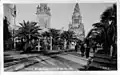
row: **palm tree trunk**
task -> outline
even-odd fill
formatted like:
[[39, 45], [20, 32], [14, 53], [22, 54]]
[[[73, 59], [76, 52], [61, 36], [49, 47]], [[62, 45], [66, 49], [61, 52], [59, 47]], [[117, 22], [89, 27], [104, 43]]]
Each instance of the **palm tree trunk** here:
[[109, 38], [107, 34], [107, 29], [104, 29], [104, 35], [105, 33], [104, 37], [105, 35], [105, 40], [103, 48], [105, 50], [105, 54], [110, 54], [110, 48], [109, 44], [108, 39]]
[[31, 45], [30, 41], [31, 37], [29, 33], [28, 36], [28, 46], [26, 48], [27, 51], [29, 47], [29, 49], [30, 51]]

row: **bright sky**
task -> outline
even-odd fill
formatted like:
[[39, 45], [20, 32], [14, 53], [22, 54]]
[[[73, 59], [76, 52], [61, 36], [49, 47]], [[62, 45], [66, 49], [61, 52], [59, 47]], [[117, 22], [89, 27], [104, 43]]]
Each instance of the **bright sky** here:
[[[68, 25], [71, 21], [72, 17], [72, 15], [75, 5], [75, 3], [48, 3], [49, 8], [50, 6], [51, 12], [51, 25], [50, 23], [51, 28], [54, 28], [61, 29], [63, 26], [66, 31], [68, 29]], [[92, 24], [98, 22], [99, 22], [100, 18], [100, 15], [107, 7], [112, 6], [113, 3], [79, 3], [80, 10], [82, 17], [82, 21], [84, 25], [85, 31], [85, 35], [87, 34], [92, 27]], [[31, 21], [35, 21], [36, 19], [36, 8], [38, 4], [16, 4], [17, 8], [17, 19], [16, 17], [17, 24], [23, 21], [23, 20], [28, 21], [28, 20]]]

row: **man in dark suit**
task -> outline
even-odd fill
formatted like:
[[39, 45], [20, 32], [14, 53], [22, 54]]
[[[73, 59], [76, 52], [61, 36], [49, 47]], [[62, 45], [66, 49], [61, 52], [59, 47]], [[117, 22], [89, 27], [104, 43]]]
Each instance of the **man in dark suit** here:
[[84, 56], [85, 49], [84, 44], [83, 42], [81, 45], [81, 49], [80, 47], [81, 51], [81, 56]]
[[89, 57], [90, 49], [90, 44], [91, 44], [89, 40], [90, 39], [86, 39], [85, 41], [85, 45], [84, 43], [86, 53], [85, 54], [87, 59]]

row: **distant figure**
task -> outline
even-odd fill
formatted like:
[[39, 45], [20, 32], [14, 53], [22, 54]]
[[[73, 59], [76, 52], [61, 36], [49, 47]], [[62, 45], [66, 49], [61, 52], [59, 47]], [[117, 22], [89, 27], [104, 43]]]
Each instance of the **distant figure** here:
[[90, 57], [89, 56], [90, 50], [90, 45], [89, 47], [90, 43], [88, 39], [86, 39], [85, 44], [84, 43], [86, 53], [84, 54], [86, 54], [86, 58]]
[[88, 45], [86, 48], [86, 58], [90, 57], [89, 56], [90, 51], [90, 47]]
[[85, 43], [81, 44], [81, 56], [84, 56], [85, 49], [84, 44]]
[[79, 46], [77, 42], [75, 46], [75, 50], [77, 53], [78, 49], [78, 45]]

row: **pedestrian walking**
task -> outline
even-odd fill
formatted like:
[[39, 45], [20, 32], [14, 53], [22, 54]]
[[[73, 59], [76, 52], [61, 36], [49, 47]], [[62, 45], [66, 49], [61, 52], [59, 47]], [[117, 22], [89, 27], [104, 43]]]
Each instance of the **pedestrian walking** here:
[[87, 59], [89, 57], [90, 49], [90, 45], [89, 47], [90, 43], [88, 39], [87, 38], [84, 45], [85, 46], [85, 50], [86, 52], [85, 53]]
[[79, 46], [77, 42], [75, 46], [75, 50], [77, 53], [78, 49], [78, 45]]
[[81, 45], [81, 49], [80, 47], [81, 51], [80, 49], [81, 53], [81, 56], [84, 56], [85, 49], [84, 44], [83, 42]]
[[90, 57], [89, 56], [90, 51], [90, 47], [87, 46], [86, 51], [86, 58]]
[[86, 43], [84, 44], [85, 54], [86, 58], [90, 57], [89, 56], [89, 48], [88, 48]]
[[95, 53], [97, 47], [96, 44], [95, 44], [92, 49], [93, 49], [93, 53]]

